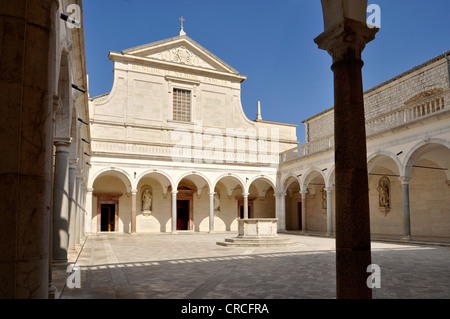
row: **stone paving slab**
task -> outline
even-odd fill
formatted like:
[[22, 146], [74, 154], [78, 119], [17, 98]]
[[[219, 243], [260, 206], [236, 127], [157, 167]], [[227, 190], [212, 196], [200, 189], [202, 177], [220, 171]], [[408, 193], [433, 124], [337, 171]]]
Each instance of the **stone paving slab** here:
[[[219, 246], [215, 242], [236, 236], [232, 233], [220, 234], [186, 233], [175, 234], [101, 234], [89, 235], [75, 261], [81, 270], [81, 288], [59, 288], [60, 299], [327, 299], [336, 299], [335, 276], [335, 242], [333, 238], [284, 234], [279, 235], [299, 244], [285, 247], [229, 247]], [[450, 299], [450, 247], [379, 242], [372, 242], [372, 262], [379, 265], [381, 270], [381, 288], [373, 290], [373, 299]]]

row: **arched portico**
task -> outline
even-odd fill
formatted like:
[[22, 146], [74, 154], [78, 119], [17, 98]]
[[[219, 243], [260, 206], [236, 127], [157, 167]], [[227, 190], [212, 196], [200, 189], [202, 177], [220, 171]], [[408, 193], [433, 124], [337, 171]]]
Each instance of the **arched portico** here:
[[316, 168], [312, 168], [306, 172], [304, 176], [303, 183], [301, 186], [302, 208], [302, 227], [304, 232], [309, 231], [320, 232], [325, 233], [329, 229], [327, 221], [327, 208], [329, 204], [328, 201], [326, 185], [326, 178], [323, 170]]
[[442, 237], [447, 237], [450, 232], [450, 189], [449, 185], [450, 175], [450, 146], [448, 142], [437, 139], [429, 139], [414, 146], [405, 158], [404, 177], [403, 184], [405, 189], [408, 193], [409, 200], [410, 222], [410, 238], [431, 237], [437, 238]]
[[368, 172], [369, 194], [370, 215], [371, 225], [371, 233], [380, 236], [401, 236], [401, 230], [404, 224], [408, 222], [403, 210], [403, 203], [402, 182], [400, 178], [401, 166], [401, 162], [396, 155], [386, 151], [379, 151], [368, 156]]
[[194, 171], [183, 174], [177, 179], [176, 188], [172, 192], [172, 233], [179, 231], [214, 231], [214, 216], [213, 212], [214, 206], [214, 195], [211, 189], [211, 182], [207, 176], [201, 172]]
[[288, 174], [282, 182], [282, 193], [277, 194], [277, 198], [280, 202], [281, 209], [285, 208], [284, 209], [285, 213], [286, 225], [286, 230], [302, 230], [302, 219], [301, 215], [302, 211], [301, 200], [300, 188], [301, 182], [299, 178], [293, 174]]
[[[242, 200], [242, 207], [240, 206], [240, 218], [276, 218], [275, 193], [275, 183], [270, 177], [263, 175], [256, 176], [249, 180], [246, 191]], [[280, 223], [285, 224], [284, 220], [280, 221]]]
[[132, 221], [132, 232], [171, 232], [171, 194], [173, 187], [173, 181], [169, 174], [161, 170], [149, 170], [144, 172], [137, 177], [136, 187], [131, 191], [132, 203], [131, 209]]
[[236, 231], [238, 228], [237, 220], [239, 213], [240, 206], [239, 205], [241, 199], [243, 199], [244, 189], [245, 184], [241, 177], [233, 173], [226, 173], [219, 176], [214, 182], [214, 223], [215, 231]]
[[88, 193], [86, 205], [92, 207], [87, 212], [87, 217], [86, 221], [90, 224], [91, 231], [98, 232], [131, 232], [131, 207], [132, 203], [130, 195], [132, 188], [132, 183], [128, 173], [123, 170], [116, 168], [105, 168], [93, 176], [89, 183]]

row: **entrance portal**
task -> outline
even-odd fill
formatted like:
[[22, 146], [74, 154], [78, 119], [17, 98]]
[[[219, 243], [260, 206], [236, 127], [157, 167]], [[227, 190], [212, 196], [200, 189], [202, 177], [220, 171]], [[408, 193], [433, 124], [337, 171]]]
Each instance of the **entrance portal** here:
[[177, 230], [191, 230], [189, 229], [190, 221], [190, 200], [177, 200]]
[[116, 204], [102, 204], [101, 207], [101, 217], [100, 215], [101, 221], [101, 231], [106, 231], [108, 232], [115, 231], [115, 214], [116, 216], [115, 209]]
[[97, 232], [111, 232], [118, 231], [119, 221], [119, 198], [123, 195], [120, 193], [94, 193], [93, 195], [97, 197]]

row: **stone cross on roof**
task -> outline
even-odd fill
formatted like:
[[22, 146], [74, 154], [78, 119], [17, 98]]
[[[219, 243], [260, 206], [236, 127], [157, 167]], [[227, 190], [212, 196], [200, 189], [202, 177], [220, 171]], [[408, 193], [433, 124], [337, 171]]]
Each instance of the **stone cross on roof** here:
[[181, 22], [181, 27], [180, 31], [179, 36], [186, 35], [186, 33], [184, 31], [184, 24], [183, 26], [184, 21], [186, 21], [183, 17], [183, 16], [179, 19]]

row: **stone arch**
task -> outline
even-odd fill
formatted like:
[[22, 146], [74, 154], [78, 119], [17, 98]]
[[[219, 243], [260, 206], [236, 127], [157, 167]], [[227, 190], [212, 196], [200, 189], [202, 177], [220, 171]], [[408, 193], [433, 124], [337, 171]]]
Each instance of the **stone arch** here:
[[246, 186], [245, 190], [248, 194], [251, 185], [256, 181], [260, 179], [264, 180], [265, 181], [272, 187], [275, 192], [276, 188], [276, 182], [266, 175], [258, 175], [256, 176], [255, 176], [250, 179], [249, 180]]
[[301, 181], [299, 177], [292, 173], [284, 177], [281, 185], [284, 197], [282, 195], [281, 200], [285, 199], [284, 200], [286, 230], [292, 230], [296, 231], [301, 229], [301, 196], [300, 192], [301, 188]]
[[302, 226], [304, 231], [308, 231], [324, 233], [327, 232], [327, 206], [326, 177], [323, 171], [315, 167], [311, 167], [304, 175], [302, 190], [302, 219], [303, 217]]
[[368, 156], [368, 182], [369, 188], [368, 192], [369, 198], [369, 205], [371, 224], [371, 233], [379, 236], [396, 235], [396, 229], [402, 229], [403, 225], [403, 219], [402, 186], [399, 178], [402, 166], [398, 156], [388, 151], [380, 150]]
[[440, 237], [449, 238], [450, 230], [450, 171], [450, 146], [448, 141], [437, 139], [428, 139], [415, 145], [410, 151], [405, 158], [404, 176], [404, 183], [407, 183], [409, 194], [410, 226], [410, 233], [412, 238], [429, 237], [439, 238]]
[[335, 180], [335, 165], [333, 164], [330, 168], [328, 173], [327, 178], [325, 182], [326, 182], [326, 187], [330, 188], [334, 188]]
[[391, 171], [397, 171], [399, 175], [400, 174], [402, 170], [402, 166], [401, 162], [396, 155], [391, 152], [382, 150], [380, 150], [370, 155], [367, 160], [368, 164], [368, 173], [370, 173], [374, 167], [374, 165], [378, 162], [380, 158], [384, 158], [384, 157], [389, 160], [394, 164], [396, 164], [394, 166], [390, 165], [389, 164]]
[[[171, 229], [171, 192], [173, 188], [173, 180], [169, 174], [161, 170], [147, 170], [136, 177], [136, 183], [133, 190], [136, 194], [136, 232], [140, 233], [145, 232], [169, 232]], [[143, 204], [144, 198], [144, 194], [146, 191], [150, 191], [151, 201], [151, 205], [148, 210], [144, 210]]]
[[263, 175], [258, 175], [250, 179], [246, 189], [246, 193], [248, 194], [248, 200], [250, 208], [249, 213], [250, 218], [276, 218], [275, 195], [274, 197], [276, 188], [275, 183], [269, 176]]
[[143, 178], [146, 176], [153, 175], [157, 175], [166, 178], [168, 182], [166, 187], [170, 187], [169, 186], [173, 189], [174, 189], [174, 182], [171, 176], [167, 173], [163, 171], [159, 170], [148, 170], [141, 173], [141, 174], [136, 177], [136, 186], [138, 185], [142, 178]]
[[229, 172], [231, 173], [225, 173], [219, 176], [213, 183], [214, 191], [217, 195], [215, 200], [219, 200], [219, 209], [215, 213], [214, 222], [216, 231], [226, 231], [237, 230], [237, 221], [239, 205], [239, 200], [242, 196], [244, 192], [245, 183], [239, 175]]
[[283, 178], [281, 184], [281, 189], [280, 189], [282, 193], [286, 193], [286, 192], [289, 187], [289, 185], [296, 181], [299, 185], [299, 189], [300, 188], [301, 182], [300, 178], [293, 173], [290, 173]]
[[96, 180], [101, 176], [107, 174], [109, 174], [119, 178], [125, 184], [127, 192], [131, 193], [132, 189], [135, 189], [132, 179], [128, 172], [120, 168], [112, 167], [107, 167], [95, 173], [89, 180], [88, 184], [88, 188], [93, 188], [93, 186]]
[[[214, 189], [219, 182], [224, 179], [231, 179], [236, 181], [241, 187], [244, 191], [245, 184], [244, 180], [238, 175], [233, 173], [225, 173], [216, 178], [217, 179], [213, 182], [212, 186], [215, 187], [211, 189]], [[231, 197], [231, 194], [230, 195]]]
[[304, 174], [303, 183], [302, 182], [301, 188], [302, 190], [306, 190], [311, 183], [318, 177], [323, 179], [325, 185], [326, 178], [325, 175], [322, 170], [318, 169], [319, 168], [312, 167]]
[[209, 217], [211, 183], [208, 177], [202, 172], [193, 171], [182, 174], [176, 182], [176, 189], [177, 193], [176, 197], [177, 201], [177, 230], [205, 231], [209, 230]]
[[192, 180], [196, 185], [198, 190], [199, 189], [203, 189], [205, 185], [202, 185], [202, 187], [197, 187], [200, 185], [202, 179], [205, 182], [209, 189], [210, 190], [212, 190], [212, 188], [210, 180], [204, 173], [195, 171], [191, 171], [193, 172], [188, 172], [183, 174], [180, 176], [175, 184], [175, 188], [178, 188], [182, 180], [190, 176], [195, 176], [199, 177]]
[[131, 197], [132, 183], [129, 174], [125, 171], [119, 168], [109, 167], [98, 172], [90, 179], [89, 183], [92, 189], [93, 187], [92, 209], [91, 223], [91, 228], [99, 232], [104, 231], [131, 232], [131, 205], [132, 201]]
[[[415, 162], [421, 157], [427, 153], [432, 152], [437, 148], [443, 147], [450, 151], [450, 142], [442, 139], [430, 138], [415, 145], [408, 153], [405, 158], [405, 165], [403, 168], [401, 175], [406, 177], [410, 177], [411, 170]], [[450, 165], [449, 163], [450, 159], [444, 157], [440, 158], [435, 158], [434, 161], [437, 161], [437, 164], [442, 165], [448, 168], [447, 172], [446, 170], [447, 179], [450, 180]]]

